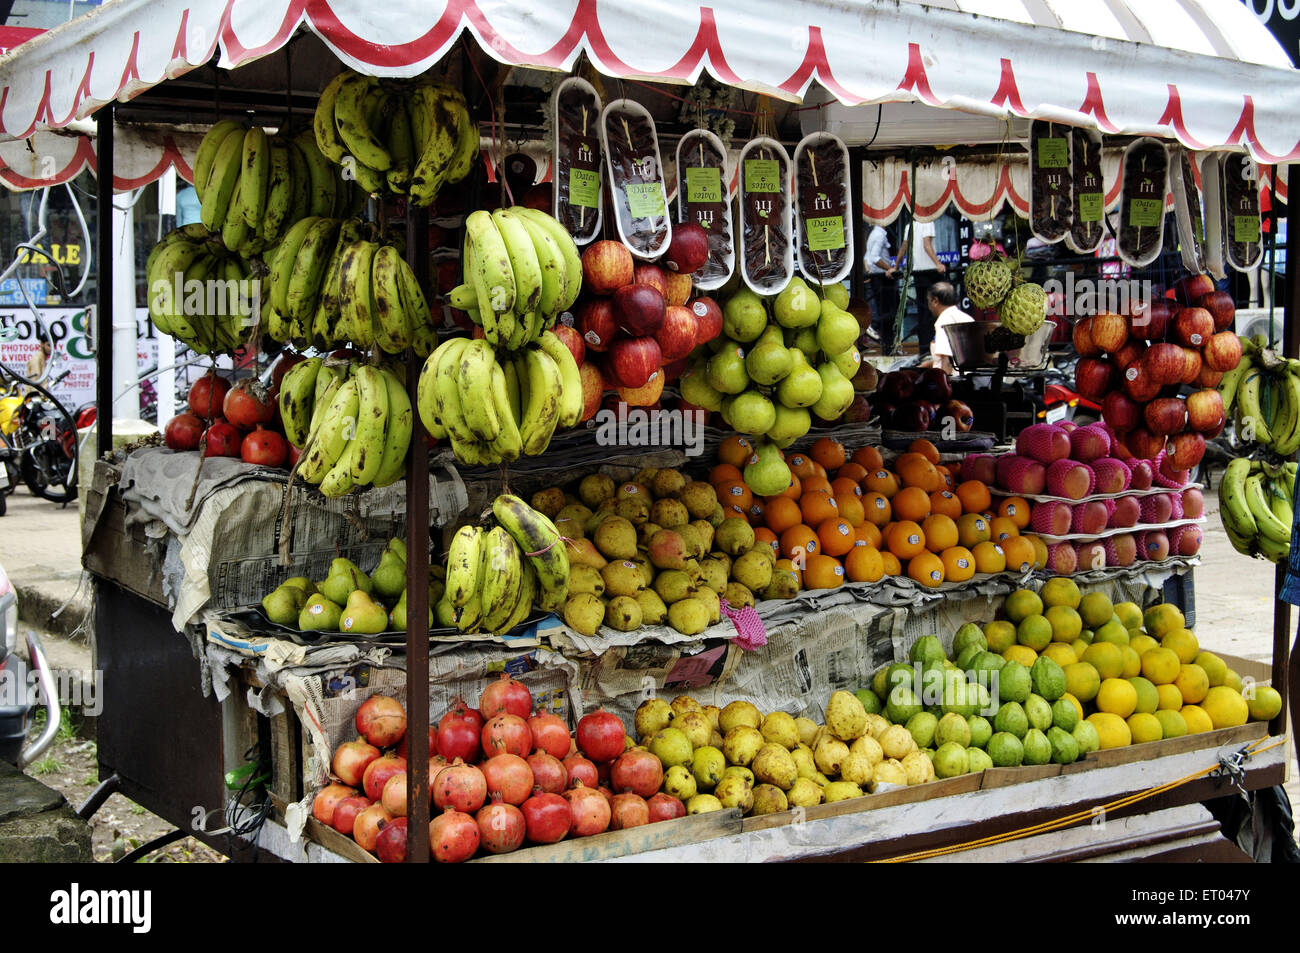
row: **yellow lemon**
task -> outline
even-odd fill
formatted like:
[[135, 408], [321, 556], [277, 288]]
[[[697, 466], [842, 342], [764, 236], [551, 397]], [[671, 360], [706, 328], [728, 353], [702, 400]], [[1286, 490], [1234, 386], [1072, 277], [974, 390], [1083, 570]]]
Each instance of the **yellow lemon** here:
[[1204, 669], [1194, 664], [1183, 664], [1179, 675], [1174, 683], [1180, 692], [1185, 703], [1193, 705], [1199, 704], [1206, 696], [1210, 686]]
[[1017, 627], [1017, 640], [1021, 645], [1029, 647], [1037, 653], [1045, 648], [1052, 642], [1054, 633], [1053, 626], [1045, 616], [1034, 614], [1022, 619]]
[[1243, 682], [1241, 677], [1235, 670], [1228, 668], [1225, 674], [1225, 678], [1223, 684], [1240, 692], [1243, 690]]
[[1032, 667], [1038, 656], [1034, 650], [1024, 645], [1019, 644], [1008, 647], [1001, 655], [1005, 660], [1018, 662], [1027, 667]]
[[1161, 640], [1161, 647], [1173, 650], [1178, 655], [1180, 663], [1185, 664], [1192, 663], [1200, 650], [1198, 641], [1193, 633], [1185, 628], [1181, 628], [1165, 635]]
[[1222, 659], [1213, 653], [1206, 651], [1201, 651], [1195, 657], [1192, 663], [1198, 665], [1205, 670], [1211, 687], [1223, 685], [1227, 674], [1227, 665]]
[[1046, 609], [1044, 616], [1052, 626], [1052, 642], [1070, 643], [1078, 639], [1082, 631], [1082, 619], [1077, 610], [1067, 605], [1055, 605]]
[[1004, 606], [1004, 612], [1008, 620], [1015, 624], [1019, 624], [1024, 619], [1032, 615], [1039, 615], [1043, 613], [1044, 604], [1038, 593], [1027, 589], [1019, 589], [1007, 596]]
[[1130, 600], [1114, 604], [1114, 611], [1124, 626], [1130, 630], [1136, 630], [1141, 628], [1143, 624], [1143, 614], [1141, 608], [1135, 603]]
[[1096, 705], [1099, 711], [1117, 715], [1121, 718], [1128, 718], [1135, 711], [1138, 700], [1136, 688], [1129, 682], [1119, 678], [1106, 678], [1101, 684], [1096, 699]]
[[1088, 702], [1095, 698], [1099, 690], [1100, 684], [1100, 678], [1097, 668], [1085, 661], [1081, 661], [1064, 667], [1066, 678], [1067, 692], [1081, 702]]
[[1122, 677], [1127, 678], [1131, 678], [1139, 676], [1141, 671], [1141, 662], [1139, 654], [1129, 646], [1123, 646], [1121, 650], [1123, 661]]
[[1185, 618], [1183, 614], [1176, 606], [1166, 603], [1150, 606], [1145, 612], [1143, 618], [1143, 626], [1149, 635], [1157, 639], [1162, 639], [1167, 633], [1181, 629], [1185, 627]]
[[1162, 727], [1162, 738], [1166, 739], [1184, 736], [1188, 731], [1187, 724], [1180, 712], [1176, 710], [1159, 709], [1154, 714]]
[[1049, 607], [1067, 606], [1076, 610], [1080, 603], [1082, 595], [1077, 584], [1068, 577], [1057, 576], [1048, 580], [1041, 589], [1040, 596], [1044, 604]]
[[1256, 685], [1251, 698], [1246, 699], [1251, 720], [1271, 720], [1280, 713], [1282, 706], [1281, 694], [1275, 689], [1269, 686], [1260, 686]]
[[1215, 729], [1240, 726], [1246, 723], [1250, 715], [1247, 703], [1240, 694], [1225, 686], [1220, 685], [1209, 688], [1200, 706], [1206, 713]]
[[1089, 646], [1080, 659], [1094, 666], [1101, 678], [1114, 678], [1122, 675], [1124, 658], [1119, 646], [1104, 642], [1098, 642]]
[[1165, 684], [1156, 686], [1158, 697], [1158, 710], [1171, 710], [1176, 712], [1180, 710], [1184, 704], [1181, 693], [1174, 684]]
[[1084, 715], [1083, 707], [1078, 698], [1068, 692], [1061, 697], [1067, 700], [1077, 709], [1079, 719], [1083, 721]]
[[1189, 733], [1199, 733], [1212, 730], [1213, 724], [1208, 714], [1201, 708], [1195, 705], [1186, 705], [1179, 711], [1186, 724]]
[[1159, 647], [1159, 642], [1148, 635], [1143, 634], [1133, 635], [1130, 641], [1129, 646], [1141, 656], [1147, 651]]
[[1081, 658], [1082, 654], [1088, 647], [1090, 643], [1081, 637], [1070, 644], [1070, 647], [1074, 652], [1077, 658]]
[[1154, 684], [1158, 685], [1172, 684], [1178, 676], [1180, 671], [1180, 664], [1178, 656], [1171, 649], [1163, 648], [1156, 648], [1148, 651], [1141, 656], [1141, 674]]
[[1126, 678], [1134, 687], [1137, 693], [1137, 704], [1134, 712], [1141, 713], [1154, 713], [1159, 707], [1159, 694], [1156, 686], [1147, 679], [1140, 676]]
[[1078, 661], [1077, 655], [1071, 646], [1064, 643], [1054, 642], [1041, 652], [1040, 656], [1049, 658], [1063, 668]]
[[1012, 645], [1016, 644], [1017, 638], [1016, 626], [1004, 620], [996, 620], [988, 623], [983, 629], [989, 653], [1000, 654]]
[[1132, 737], [1130, 729], [1125, 720], [1116, 714], [1104, 712], [1099, 712], [1088, 716], [1087, 721], [1093, 725], [1097, 732], [1100, 742], [1100, 749], [1108, 749], [1126, 746], [1132, 743]]
[[1127, 719], [1126, 723], [1130, 730], [1132, 743], [1137, 744], [1161, 740], [1163, 736], [1163, 729], [1161, 723], [1152, 713], [1135, 713]]

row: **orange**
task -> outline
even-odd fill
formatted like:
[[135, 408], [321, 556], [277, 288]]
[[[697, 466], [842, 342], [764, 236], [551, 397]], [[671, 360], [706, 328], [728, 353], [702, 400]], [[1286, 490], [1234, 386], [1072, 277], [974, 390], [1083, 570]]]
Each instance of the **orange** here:
[[787, 465], [793, 474], [798, 477], [801, 481], [815, 475], [814, 462], [808, 457], [802, 453], [796, 453], [788, 457], [786, 461]]
[[936, 588], [944, 581], [944, 565], [939, 556], [929, 552], [925, 552], [914, 557], [907, 563], [907, 574], [910, 578], [927, 587]]
[[951, 473], [946, 469], [940, 468], [939, 472], [947, 490], [952, 490], [955, 488], [957, 481]]
[[838, 468], [835, 472], [836, 478], [848, 478], [859, 484], [867, 474], [867, 469], [859, 464], [853, 462], [849, 462]]
[[718, 500], [726, 510], [734, 509], [738, 507], [741, 514], [747, 517], [753, 501], [752, 493], [743, 481], [732, 480], [718, 484], [715, 488]]
[[790, 485], [780, 495], [797, 501], [801, 495], [802, 491], [802, 485], [800, 479], [792, 473]]
[[1006, 568], [1017, 573], [1027, 572], [1034, 567], [1036, 556], [1035, 548], [1031, 539], [1019, 535], [1010, 537], [1000, 542], [1005, 558]]
[[1006, 539], [1019, 536], [1019, 529], [1013, 521], [1006, 517], [997, 516], [990, 520], [991, 540], [1002, 544]]
[[764, 526], [759, 526], [754, 531], [755, 539], [756, 543], [766, 543], [772, 548], [773, 552], [779, 555], [780, 550], [778, 537], [773, 531]]
[[841, 517], [833, 517], [818, 525], [817, 532], [821, 545], [821, 552], [827, 555], [839, 557], [847, 553], [853, 547], [856, 540], [856, 536], [853, 526], [846, 520]]
[[983, 512], [991, 507], [991, 498], [989, 490], [985, 484], [977, 480], [970, 480], [959, 484], [956, 489], [955, 493], [962, 503], [965, 512]]
[[790, 528], [780, 534], [780, 550], [783, 557], [801, 562], [808, 556], [820, 552], [820, 544], [816, 533], [808, 526], [801, 524]]
[[940, 460], [939, 452], [936, 446], [930, 441], [924, 438], [918, 438], [908, 445], [908, 452], [921, 454], [923, 456], [933, 464], [939, 464]]
[[878, 526], [870, 522], [865, 522], [855, 527], [856, 545], [861, 546], [865, 545], [880, 549], [883, 541], [883, 535]]
[[901, 520], [888, 527], [885, 533], [885, 538], [888, 549], [902, 560], [908, 560], [918, 555], [925, 550], [925, 539], [923, 531], [919, 524], [910, 520]]
[[885, 575], [885, 565], [882, 555], [876, 547], [868, 545], [861, 545], [853, 548], [844, 559], [844, 568], [848, 580], [854, 582], [876, 582]]
[[803, 572], [803, 581], [806, 588], [811, 589], [828, 589], [840, 587], [845, 580], [844, 570], [839, 560], [825, 554], [819, 554], [808, 557], [807, 565]]
[[922, 522], [921, 527], [925, 537], [926, 548], [933, 553], [939, 553], [958, 544], [959, 535], [956, 523], [950, 517], [940, 514], [931, 514]]
[[886, 575], [897, 576], [902, 574], [902, 565], [898, 558], [891, 552], [885, 550], [881, 552], [881, 557], [885, 567]]
[[770, 498], [767, 504], [765, 515], [766, 526], [778, 535], [786, 530], [801, 523], [802, 517], [799, 505], [793, 500], [783, 496]]
[[960, 500], [949, 490], [930, 493], [931, 513], [941, 513], [955, 520], [962, 515], [962, 506]]
[[991, 538], [991, 528], [988, 522], [983, 516], [973, 513], [966, 513], [957, 520], [960, 544], [973, 550], [976, 545]]
[[944, 489], [944, 484], [933, 464], [920, 453], [903, 453], [894, 462], [894, 470], [904, 485], [920, 487], [928, 493]]
[[854, 526], [861, 524], [865, 519], [865, 510], [860, 496], [851, 493], [847, 494], [836, 493], [834, 497], [841, 516], [849, 521]]
[[862, 482], [864, 493], [876, 492], [891, 498], [898, 492], [899, 484], [897, 476], [891, 471], [881, 468], [869, 473]]
[[840, 442], [830, 437], [821, 437], [813, 444], [808, 453], [817, 463], [829, 470], [833, 470], [844, 464], [846, 457], [846, 450]]
[[890, 499], [882, 493], [871, 491], [864, 493], [862, 500], [866, 520], [878, 526], [882, 526], [892, 518], [892, 505]]
[[722, 463], [713, 467], [709, 474], [708, 482], [715, 487], [719, 484], [724, 482], [743, 481], [743, 476], [742, 471], [735, 466], [730, 464]]
[[812, 468], [814, 475], [815, 475], [825, 478], [829, 478], [829, 475], [825, 467], [815, 461], [812, 462]]
[[729, 464], [735, 467], [744, 466], [755, 451], [755, 447], [749, 438], [737, 434], [733, 434], [722, 441], [718, 450], [718, 458], [721, 463]]
[[1010, 519], [1022, 530], [1030, 524], [1030, 504], [1022, 498], [1013, 496], [1002, 499], [997, 508], [997, 515]]
[[811, 526], [816, 526], [825, 520], [839, 515], [837, 504], [834, 499], [829, 493], [822, 491], [816, 491], [809, 493], [804, 493], [799, 502], [804, 524]]
[[832, 492], [832, 487], [830, 481], [824, 477], [820, 476], [814, 474], [802, 480], [802, 488], [804, 493], [817, 491]]
[[831, 482], [830, 487], [831, 493], [838, 498], [841, 494], [852, 494], [860, 497], [863, 491], [857, 480], [846, 476], [837, 476]]
[[1004, 550], [997, 544], [986, 540], [976, 544], [971, 550], [974, 557], [977, 571], [987, 573], [1001, 573], [1007, 568], [1007, 562]]
[[929, 494], [918, 486], [908, 486], [898, 491], [891, 501], [893, 512], [898, 518], [917, 521], [925, 519], [930, 513], [931, 508]]
[[944, 568], [946, 580], [954, 582], [963, 582], [972, 578], [976, 570], [974, 556], [969, 550], [959, 545], [947, 548], [940, 553]]
[[884, 467], [883, 456], [878, 448], [871, 446], [864, 446], [854, 451], [851, 460], [870, 472]]
[[759, 499], [754, 499], [749, 508], [748, 513], [748, 518], [751, 525], [756, 527], [764, 525], [765, 519], [765, 503]]

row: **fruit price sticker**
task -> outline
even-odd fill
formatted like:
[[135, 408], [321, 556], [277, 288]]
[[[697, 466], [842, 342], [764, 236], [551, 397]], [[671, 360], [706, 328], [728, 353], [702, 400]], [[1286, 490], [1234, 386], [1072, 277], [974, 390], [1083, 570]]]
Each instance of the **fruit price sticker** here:
[[845, 235], [844, 222], [842, 216], [832, 216], [805, 220], [809, 248], [813, 251], [821, 251], [839, 249], [845, 247]]
[[721, 170], [716, 168], [688, 167], [685, 171], [687, 201], [694, 203], [717, 203], [722, 201]]
[[570, 168], [569, 201], [570, 205], [596, 209], [599, 205], [600, 177], [599, 171], [575, 168]]
[[628, 183], [625, 187], [630, 212], [633, 218], [652, 218], [664, 216], [666, 208], [666, 203], [662, 185], [658, 181], [649, 183]]
[[1233, 241], [1244, 243], [1259, 243], [1261, 239], [1261, 230], [1259, 218], [1251, 216], [1233, 216]]
[[1068, 166], [1068, 141], [1064, 138], [1053, 137], [1038, 139], [1038, 166], [1045, 168], [1064, 168]]
[[1159, 226], [1163, 212], [1164, 204], [1161, 199], [1142, 199], [1135, 198], [1130, 201], [1129, 226], [1146, 228]]
[[782, 191], [781, 174], [781, 166], [779, 160], [773, 159], [748, 159], [744, 161], [745, 191], [752, 192], [778, 193]]
[[1104, 195], [1099, 192], [1081, 193], [1079, 197], [1080, 219], [1085, 222], [1098, 222], [1102, 220], [1104, 209]]

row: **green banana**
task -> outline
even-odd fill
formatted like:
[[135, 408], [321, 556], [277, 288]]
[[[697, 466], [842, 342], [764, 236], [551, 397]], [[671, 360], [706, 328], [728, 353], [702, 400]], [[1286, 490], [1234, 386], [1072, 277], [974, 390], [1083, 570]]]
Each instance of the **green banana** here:
[[1290, 457], [1300, 450], [1300, 377], [1285, 371], [1275, 379], [1274, 384], [1279, 393], [1284, 415], [1283, 422], [1276, 430], [1274, 443], [1272, 448], [1279, 456]]
[[531, 612], [533, 604], [536, 599], [539, 586], [536, 574], [531, 564], [525, 561], [522, 565], [522, 583], [515, 610], [506, 620], [495, 634], [504, 635], [526, 621]]
[[410, 447], [413, 427], [413, 409], [405, 388], [394, 373], [384, 370], [383, 375], [387, 389], [388, 401], [388, 413], [384, 441], [384, 450], [378, 471], [371, 482], [375, 487], [384, 487], [395, 483], [405, 475], [405, 461]]
[[417, 405], [426, 429], [431, 433], [440, 432], [464, 441], [472, 441], [474, 437], [462, 415], [455, 375], [461, 354], [470, 341], [466, 338], [451, 338], [437, 348], [425, 362], [417, 387]]
[[463, 284], [455, 287], [448, 293], [448, 301], [452, 307], [464, 311], [477, 306], [477, 295], [474, 288], [468, 284]]
[[322, 358], [314, 357], [300, 362], [292, 367], [282, 378], [279, 396], [279, 405], [286, 438], [291, 445], [301, 448], [304, 444], [310, 428], [317, 377], [322, 363]]
[[[392, 158], [372, 127], [371, 120], [371, 111], [367, 109], [366, 99], [372, 91], [380, 91], [376, 79], [353, 73], [345, 79], [338, 89], [334, 105], [334, 120], [339, 139], [354, 159], [379, 173], [388, 171], [392, 166]], [[328, 152], [322, 145], [322, 152], [328, 156]]]
[[366, 364], [358, 367], [355, 377], [359, 396], [356, 430], [352, 443], [351, 479], [354, 484], [361, 486], [369, 484], [378, 472], [384, 456], [386, 430], [388, 411], [388, 384], [378, 367]]
[[495, 362], [493, 351], [484, 339], [470, 341], [463, 350], [456, 374], [456, 383], [460, 400], [460, 407], [466, 423], [476, 438], [489, 443], [497, 439], [500, 433], [501, 423], [497, 416], [495, 404], [488, 393], [491, 386], [491, 367]]
[[483, 617], [482, 626], [495, 633], [513, 613], [518, 601], [522, 584], [522, 555], [518, 546], [505, 529], [499, 526], [488, 531], [482, 547], [482, 567], [479, 593]]
[[405, 309], [399, 284], [399, 269], [402, 262], [395, 248], [390, 245], [383, 245], [375, 252], [371, 270], [371, 289], [373, 305], [373, 324], [376, 341], [385, 352], [397, 354], [405, 350], [411, 343], [411, 324]]
[[465, 607], [456, 610], [456, 623], [458, 630], [464, 633], [473, 633], [479, 631], [481, 620], [481, 608], [476, 595]]
[[1246, 497], [1246, 482], [1251, 470], [1251, 462], [1246, 458], [1236, 458], [1228, 464], [1222, 477], [1219, 490], [1220, 500], [1220, 509], [1225, 527], [1230, 529], [1243, 539], [1252, 540], [1260, 535], [1260, 531], [1249, 507]]
[[394, 192], [404, 194], [409, 186], [411, 173], [416, 157], [411, 116], [404, 97], [394, 95], [390, 100], [391, 116], [387, 137], [387, 146], [394, 166], [387, 172], [386, 180], [390, 189]]
[[289, 220], [295, 222], [307, 217], [313, 217], [312, 183], [310, 166], [306, 157], [306, 150], [295, 141], [287, 142], [290, 163], [291, 183], [291, 194]]
[[427, 86], [419, 86], [412, 95], [411, 110], [423, 113], [421, 123], [425, 128], [427, 137], [424, 147], [415, 163], [409, 183], [410, 200], [419, 207], [432, 204], [446, 178], [457, 148], [457, 118], [451, 105], [438, 89]]
[[554, 218], [543, 211], [526, 207], [516, 207], [513, 211], [543, 229], [551, 235], [562, 255], [564, 262], [563, 274], [565, 282], [565, 289], [560, 301], [559, 309], [561, 312], [570, 308], [576, 300], [581, 289], [583, 272], [580, 255], [576, 245], [565, 227]]
[[339, 181], [334, 168], [319, 148], [312, 134], [304, 130], [294, 140], [300, 151], [305, 163], [309, 183], [308, 214], [333, 217]]
[[236, 131], [242, 132], [244, 127], [240, 122], [229, 119], [223, 119], [214, 124], [205, 135], [200, 144], [192, 171], [193, 175], [193, 184], [197, 196], [201, 203], [212, 166], [222, 141], [228, 136]]
[[519, 382], [515, 362], [506, 362], [502, 368], [505, 375], [507, 398], [512, 418], [517, 424], [522, 418]]
[[1244, 438], [1256, 443], [1267, 445], [1271, 443], [1272, 437], [1261, 404], [1261, 390], [1265, 372], [1261, 369], [1256, 369], [1244, 378], [1239, 388], [1237, 401], [1239, 410], [1238, 419], [1242, 425]]
[[[348, 369], [346, 364], [333, 363], [327, 358], [322, 363], [317, 375], [315, 395], [313, 401], [313, 408], [323, 407], [328, 405], [329, 400], [332, 399], [332, 392], [328, 398], [325, 393], [331, 389], [332, 384], [340, 385], [348, 378]], [[316, 418], [314, 408], [313, 410], [313, 423]]]
[[271, 151], [265, 131], [259, 127], [254, 126], [246, 132], [243, 140], [242, 163], [240, 177], [244, 222], [252, 229], [259, 229], [265, 216], [270, 176]]
[[333, 253], [339, 224], [336, 219], [318, 218], [311, 227], [298, 251], [289, 280], [289, 284], [285, 299], [286, 306], [285, 315], [293, 322], [308, 322], [312, 317], [320, 295], [326, 269]]
[[481, 562], [481, 549], [484, 535], [481, 528], [473, 526], [462, 526], [455, 532], [448, 551], [445, 596], [453, 607], [461, 608], [468, 604], [477, 592]]
[[1283, 562], [1289, 559], [1290, 551], [1289, 539], [1285, 542], [1261, 535], [1256, 544], [1259, 554], [1264, 558], [1275, 563]]
[[240, 177], [244, 135], [240, 129], [227, 135], [213, 160], [211, 173], [201, 203], [201, 221], [209, 230], [217, 231], [224, 224], [236, 185]]
[[543, 351], [529, 347], [524, 354], [528, 375], [527, 391], [528, 403], [521, 406], [523, 416], [520, 422], [520, 430], [523, 441], [523, 452], [530, 456], [537, 456], [545, 451], [559, 420], [562, 383], [559, 369], [553, 359]]
[[452, 183], [460, 182], [468, 175], [480, 153], [480, 136], [478, 126], [470, 116], [467, 108], [462, 102], [457, 112], [456, 148], [448, 167], [445, 181]]
[[1289, 542], [1291, 533], [1290, 525], [1282, 523], [1271, 509], [1263, 488], [1263, 475], [1256, 473], [1248, 477], [1245, 482], [1245, 500], [1258, 528], [1260, 538], [1267, 538], [1277, 542]]
[[332, 163], [341, 164], [347, 151], [339, 136], [335, 120], [335, 110], [338, 93], [344, 83], [357, 74], [349, 70], [343, 70], [330, 81], [321, 94], [313, 117], [313, 131], [318, 148]]
[[289, 316], [287, 300], [290, 281], [297, 259], [298, 253], [311, 228], [324, 219], [317, 217], [306, 217], [296, 222], [285, 235], [278, 248], [270, 265], [270, 280], [271, 304], [286, 320]]
[[536, 310], [541, 299], [543, 278], [541, 267], [531, 234], [518, 218], [505, 209], [499, 209], [491, 213], [493, 223], [501, 237], [508, 257], [515, 287], [515, 298], [512, 312], [526, 314]]
[[529, 506], [520, 498], [511, 494], [502, 494], [493, 501], [493, 513], [500, 525], [508, 531], [536, 573], [539, 593], [538, 603], [544, 611], [552, 612], [561, 607], [567, 597], [570, 567], [566, 548], [555, 525], [548, 517]]
[[270, 142], [270, 171], [267, 193], [265, 214], [261, 222], [261, 235], [268, 244], [275, 244], [283, 234], [293, 212], [292, 204], [294, 191], [290, 154], [291, 146], [277, 137]]
[[511, 209], [508, 214], [522, 225], [532, 241], [541, 273], [541, 291], [536, 309], [549, 320], [559, 314], [565, 286], [564, 270], [567, 266], [563, 254], [552, 236], [539, 225]]
[[371, 273], [374, 256], [379, 247], [376, 243], [367, 241], [354, 242], [345, 252], [341, 263], [340, 288], [340, 301], [344, 328], [348, 329], [351, 340], [361, 348], [370, 348], [375, 341], [374, 332], [373, 303], [371, 293]]
[[541, 348], [556, 364], [561, 376], [560, 411], [559, 427], [567, 429], [576, 426], [581, 420], [584, 408], [584, 400], [580, 370], [571, 351], [553, 332], [548, 330], [541, 333], [537, 343]]

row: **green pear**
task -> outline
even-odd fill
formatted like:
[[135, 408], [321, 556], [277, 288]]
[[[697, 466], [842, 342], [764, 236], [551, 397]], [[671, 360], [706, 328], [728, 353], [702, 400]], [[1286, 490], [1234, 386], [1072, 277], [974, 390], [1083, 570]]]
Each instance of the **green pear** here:
[[339, 631], [351, 634], [378, 634], [386, 631], [388, 624], [388, 613], [363, 590], [357, 588], [349, 596], [338, 623]]
[[815, 360], [820, 349], [817, 339], [815, 328], [810, 327], [798, 331], [791, 340], [791, 346], [801, 351], [805, 358], [810, 362]]
[[679, 379], [679, 389], [683, 398], [688, 402], [715, 412], [721, 409], [723, 394], [709, 383], [705, 361], [688, 368]]
[[406, 582], [406, 562], [395, 552], [386, 549], [371, 577], [373, 591], [386, 601], [391, 601], [404, 593]]
[[358, 589], [368, 594], [373, 591], [373, 583], [368, 575], [347, 558], [337, 558], [332, 561], [328, 576], [318, 587], [321, 593], [334, 602], [341, 605], [346, 603], [351, 593]]
[[801, 277], [795, 277], [776, 297], [773, 308], [775, 319], [782, 327], [794, 329], [809, 327], [817, 323], [821, 304], [819, 297]]
[[827, 355], [839, 354], [856, 342], [860, 332], [859, 324], [854, 316], [839, 308], [829, 301], [823, 301], [816, 331], [819, 348]]
[[767, 442], [761, 442], [751, 462], [746, 465], [743, 472], [745, 482], [754, 494], [761, 496], [774, 496], [783, 492], [791, 485], [791, 472], [776, 446]]
[[730, 346], [720, 349], [707, 363], [707, 383], [719, 393], [734, 395], [743, 392], [749, 384], [743, 349], [733, 342]]
[[391, 552], [395, 554], [405, 562], [407, 559], [407, 548], [404, 540], [395, 537], [390, 539], [386, 547], [385, 552]]
[[790, 408], [812, 407], [822, 397], [823, 383], [821, 376], [808, 362], [801, 351], [793, 348], [794, 366], [790, 373], [777, 386], [777, 395], [780, 402]]
[[298, 619], [298, 614], [307, 600], [307, 594], [300, 588], [286, 582], [262, 599], [263, 608], [271, 622], [280, 625], [291, 626]]
[[849, 290], [841, 283], [837, 283], [839, 282], [823, 286], [823, 294], [826, 299], [832, 302], [838, 307], [842, 309], [847, 309], [850, 302], [850, 297]]
[[316, 585], [306, 576], [296, 576], [285, 580], [280, 586], [293, 586], [299, 588], [307, 595], [311, 595], [317, 591]]
[[[389, 615], [392, 630], [404, 631], [406, 627], [406, 616], [407, 612], [406, 597], [406, 589], [402, 590], [399, 600]], [[431, 599], [428, 611], [429, 621], [428, 625], [431, 629], [434, 625], [435, 619], [433, 608], [437, 601]]]
[[727, 420], [734, 429], [743, 434], [756, 435], [765, 433], [775, 422], [775, 409], [771, 401], [758, 391], [748, 390], [734, 398], [730, 405]]
[[817, 372], [822, 382], [822, 392], [817, 402], [812, 405], [812, 412], [822, 420], [833, 421], [841, 417], [853, 401], [854, 393], [851, 381], [843, 376], [833, 363], [824, 363], [818, 367]]
[[783, 449], [789, 446], [796, 440], [805, 435], [811, 427], [811, 416], [807, 408], [791, 408], [778, 401], [775, 405], [776, 417], [774, 425], [767, 432], [768, 439], [779, 448]]
[[858, 372], [862, 361], [861, 353], [856, 346], [851, 346], [838, 354], [831, 355], [830, 358], [842, 375], [852, 380]]
[[780, 328], [773, 325], [767, 328], [745, 358], [745, 366], [750, 379], [759, 386], [772, 386], [788, 374], [793, 366], [793, 359], [785, 345]]
[[309, 598], [298, 615], [298, 628], [303, 631], [337, 631], [342, 610], [340, 606], [330, 600], [322, 594], [316, 593]]
[[726, 336], [738, 342], [752, 341], [759, 337], [768, 322], [767, 314], [762, 298], [750, 289], [744, 288], [729, 297], [723, 308], [723, 331]]

